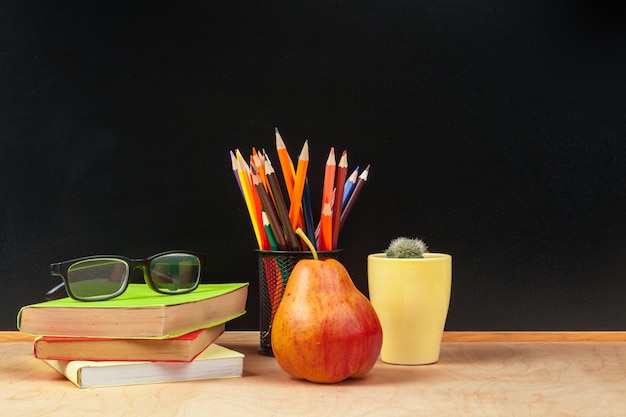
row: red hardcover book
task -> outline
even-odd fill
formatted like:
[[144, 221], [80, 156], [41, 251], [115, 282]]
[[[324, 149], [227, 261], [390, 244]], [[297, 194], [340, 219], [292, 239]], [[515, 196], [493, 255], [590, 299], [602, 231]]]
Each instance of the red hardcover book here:
[[95, 338], [46, 336], [38, 337], [34, 343], [34, 353], [36, 358], [41, 359], [71, 360], [110, 361], [165, 361], [172, 362], [191, 361], [210, 345], [224, 332], [225, 324], [223, 323], [212, 327], [191, 332], [178, 337], [162, 339], [128, 338]]

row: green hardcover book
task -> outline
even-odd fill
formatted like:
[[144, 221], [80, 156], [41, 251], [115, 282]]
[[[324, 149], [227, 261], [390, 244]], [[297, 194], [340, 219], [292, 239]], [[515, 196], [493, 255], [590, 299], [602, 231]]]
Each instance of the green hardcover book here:
[[142, 338], [171, 338], [202, 328], [207, 328], [231, 320], [244, 314], [248, 291], [248, 283], [226, 283], [222, 284], [202, 284], [193, 292], [175, 295], [165, 295], [154, 292], [146, 284], [131, 284], [123, 294], [111, 300], [92, 302], [84, 302], [66, 298], [39, 303], [22, 307], [18, 313], [17, 324], [19, 330], [28, 334], [55, 336]]

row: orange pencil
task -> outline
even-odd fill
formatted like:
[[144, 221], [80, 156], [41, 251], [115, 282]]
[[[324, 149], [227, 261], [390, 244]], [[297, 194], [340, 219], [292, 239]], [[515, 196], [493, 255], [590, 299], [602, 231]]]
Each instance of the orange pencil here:
[[305, 141], [299, 157], [298, 163], [293, 189], [291, 195], [291, 202], [289, 214], [289, 219], [294, 230], [296, 230], [299, 225], [302, 203], [302, 199], [309, 161], [309, 156], [308, 141]]
[[[315, 230], [315, 237], [318, 242], [320, 238], [321, 228], [321, 217], [319, 221]], [[331, 209], [331, 213], [332, 211], [332, 207], [334, 203], [335, 195], [334, 189], [333, 189], [329, 202]], [[324, 208], [324, 204], [322, 204], [322, 212]], [[327, 201], [325, 198], [323, 201]]]
[[324, 204], [331, 201], [334, 185], [335, 178], [336, 162], [334, 150], [334, 147], [331, 147], [326, 163], [325, 167], [325, 171], [323, 187], [322, 194], [322, 206], [320, 212], [322, 212], [324, 208]]
[[254, 204], [257, 227], [259, 228], [259, 236], [261, 240], [262, 249], [265, 250], [271, 249], [268, 236], [263, 225], [262, 208], [262, 204], [258, 193], [256, 189], [253, 185], [252, 178], [252, 171], [250, 174], [250, 192]]
[[319, 250], [332, 250], [332, 211], [330, 202], [327, 200], [325, 200], [322, 208], [320, 224], [320, 229]]
[[336, 162], [334, 150], [334, 147], [331, 147], [326, 163], [325, 168], [325, 173], [323, 187], [323, 193], [322, 195], [323, 201], [326, 200], [330, 201], [330, 197], [333, 190], [335, 176]]
[[294, 177], [295, 173], [294, 169], [293, 164], [287, 150], [284, 142], [277, 128], [275, 128], [276, 146], [280, 164], [284, 179], [287, 191], [291, 200], [291, 196], [294, 185]]
[[344, 150], [338, 166], [336, 175], [335, 198], [333, 206], [333, 221], [332, 230], [333, 234], [332, 243], [332, 248], [337, 250], [339, 232], [340, 230], [340, 221], [342, 209], [342, 200], [348, 168], [347, 151]]
[[268, 185], [265, 173], [265, 156], [263, 153], [259, 152], [257, 156], [259, 161], [258, 170], [259, 175], [262, 182], [264, 186], [266, 191], [268, 190], [269, 185]]

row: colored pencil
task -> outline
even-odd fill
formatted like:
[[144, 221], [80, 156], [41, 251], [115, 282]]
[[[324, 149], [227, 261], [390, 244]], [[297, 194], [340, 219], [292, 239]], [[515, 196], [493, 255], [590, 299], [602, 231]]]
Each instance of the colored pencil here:
[[264, 173], [264, 169], [261, 165], [261, 159], [259, 156], [258, 152], [253, 147], [253, 152], [250, 157], [250, 164], [251, 168], [254, 167], [254, 172], [256, 172], [262, 179], [262, 173]]
[[231, 165], [233, 173], [241, 193], [244, 198], [245, 198], [238, 173], [238, 170], [237, 165], [238, 167], [237, 159], [235, 155], [231, 149], [230, 151]]
[[276, 208], [267, 193], [263, 185], [259, 176], [255, 174], [253, 177], [253, 183], [260, 198], [264, 209], [264, 213], [268, 218], [269, 223], [273, 233], [276, 244], [280, 250], [287, 250], [287, 243], [285, 239], [285, 235], [282, 229], [280, 220], [276, 212]]
[[367, 165], [366, 169], [363, 171], [359, 177], [354, 190], [351, 195], [349, 200], [341, 215], [340, 224], [340, 230], [345, 223], [347, 218], [351, 211], [366, 181], [367, 181], [370, 168], [370, 165]]
[[289, 213], [289, 218], [294, 230], [297, 228], [301, 212], [303, 194], [309, 161], [309, 154], [308, 141], [305, 141], [301, 152], [299, 156], [297, 169], [291, 196], [291, 203]]
[[251, 192], [251, 188], [249, 180], [249, 169], [238, 149], [236, 151], [236, 156], [238, 164], [238, 174], [242, 188], [246, 204], [257, 242], [259, 246], [259, 249], [263, 249], [263, 245], [257, 220], [256, 215], [253, 198]]
[[348, 172], [348, 155], [345, 149], [338, 159], [334, 147], [330, 148], [324, 168], [323, 186], [319, 222], [314, 219], [311, 202], [311, 191], [308, 180], [309, 162], [309, 142], [305, 141], [295, 167], [279, 130], [275, 128], [276, 149], [282, 173], [282, 178], [277, 174], [265, 149], [253, 147], [249, 160], [245, 160], [238, 149], [230, 150], [231, 167], [250, 217], [259, 248], [263, 250], [296, 251], [307, 250], [295, 233], [296, 228], [302, 228], [317, 250], [333, 250], [338, 248], [340, 232], [353, 208], [368, 178], [370, 165], [360, 174], [358, 165], [352, 172]]
[[265, 210], [263, 208], [262, 213], [263, 224], [266, 232], [266, 233], [271, 249], [275, 251], [279, 249], [277, 243], [276, 239], [275, 239], [273, 231], [271, 227], [269, 218]]
[[[253, 184], [251, 179], [250, 187], [251, 187], [250, 193], [252, 197], [254, 205], [255, 211], [256, 221], [259, 228], [259, 234], [261, 241], [262, 249], [269, 249], [270, 243], [267, 234], [263, 225], [262, 208], [262, 204], [259, 196]], [[252, 177], [252, 173], [250, 173], [250, 177]]]
[[[319, 242], [321, 230], [321, 216], [315, 231], [315, 237]], [[335, 198], [335, 190], [333, 189], [329, 203], [331, 208], [331, 213], [334, 202]], [[331, 242], [332, 240], [332, 231], [331, 233]], [[322, 206], [322, 212], [323, 210], [323, 204]], [[331, 231], [333, 230], [331, 229], [327, 229]]]
[[273, 166], [269, 157], [269, 156], [265, 150], [264, 148], [263, 150], [264, 162], [263, 166], [264, 168], [265, 176], [266, 190], [269, 196], [271, 197], [275, 207], [277, 207], [276, 201], [271, 188], [268, 181], [267, 176], [266, 168], [268, 164], [271, 166]]
[[[332, 202], [332, 198], [334, 190], [334, 186], [336, 166], [336, 161], [334, 147], [331, 147], [328, 157], [325, 164], [323, 188], [322, 191], [322, 202], [320, 210], [320, 213], [324, 213], [324, 206], [326, 202]], [[320, 220], [316, 232], [316, 237], [319, 242], [323, 240], [326, 241], [326, 236], [322, 237], [322, 233], [332, 233], [332, 228], [322, 228], [322, 218], [320, 214]], [[332, 241], [332, 234], [329, 239]], [[320, 247], [321, 249], [321, 243], [319, 243]], [[332, 204], [331, 206], [331, 212], [332, 210]]]
[[325, 201], [322, 209], [320, 222], [321, 226], [320, 237], [318, 246], [319, 250], [332, 250], [332, 212], [331, 205], [329, 201]]
[[254, 185], [253, 175], [258, 175], [258, 163], [257, 150], [253, 147], [250, 157], [249, 173], [250, 187], [250, 191], [253, 201], [254, 201], [255, 213], [262, 245], [262, 249], [269, 249], [270, 245], [269, 238], [264, 227], [263, 216], [262, 217], [263, 206], [258, 193]]
[[346, 181], [344, 191], [342, 202], [342, 211], [345, 206], [351, 194], [358, 179], [359, 167], [357, 166], [350, 176], [348, 178]]
[[330, 201], [334, 186], [336, 165], [336, 160], [334, 151], [334, 147], [331, 147], [326, 163], [325, 167], [325, 171], [323, 187], [322, 194], [322, 209], [323, 211], [323, 206], [326, 201]]
[[264, 186], [266, 191], [268, 190], [269, 186], [268, 182], [267, 184], [267, 179], [265, 175], [265, 157], [264, 153], [258, 152], [257, 156], [259, 160], [258, 171], [258, 173]]
[[333, 204], [333, 223], [332, 230], [333, 234], [332, 243], [332, 249], [336, 249], [338, 244], [338, 240], [340, 228], [340, 221], [342, 210], [342, 197], [344, 193], [344, 190], [348, 167], [347, 152], [344, 150], [338, 166], [335, 181], [335, 200]]
[[294, 179], [295, 171], [291, 159], [289, 155], [285, 144], [277, 128], [275, 128], [276, 146], [277, 151], [282, 172], [288, 194], [291, 200], [291, 195], [294, 185]]
[[310, 190], [307, 178], [305, 182], [302, 202], [304, 214], [305, 226], [305, 231], [309, 239], [317, 250], [317, 240], [316, 236], [313, 216], [311, 203]]
[[274, 170], [271, 164], [266, 160], [265, 172], [273, 194], [275, 199], [277, 211], [280, 219], [283, 230], [286, 236], [287, 243], [290, 250], [299, 250], [299, 244], [291, 225], [288, 214], [287, 207]]

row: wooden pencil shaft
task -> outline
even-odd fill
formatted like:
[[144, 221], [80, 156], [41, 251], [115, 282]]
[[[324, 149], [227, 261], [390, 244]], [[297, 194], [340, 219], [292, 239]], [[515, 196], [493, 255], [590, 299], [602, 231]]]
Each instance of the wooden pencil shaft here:
[[238, 150], [237, 152], [238, 172], [244, 196], [244, 200], [246, 204], [257, 242], [260, 249], [263, 249], [263, 243], [257, 221], [254, 203], [252, 199], [249, 177], [249, 169]]
[[331, 207], [330, 202], [326, 201], [323, 206], [321, 217], [321, 228], [320, 232], [319, 245], [320, 250], [332, 250], [332, 211]]
[[287, 150], [283, 140], [277, 128], [275, 130], [276, 142], [276, 146], [279, 159], [279, 163], [282, 171], [285, 184], [290, 198], [290, 200], [294, 185], [294, 176], [295, 174], [293, 164]]
[[254, 184], [261, 201], [269, 220], [270, 226], [276, 240], [276, 243], [280, 250], [287, 250], [287, 243], [281, 226], [280, 225], [281, 223], [276, 212], [276, 210], [258, 175], [254, 177]]
[[342, 200], [348, 167], [347, 158], [347, 152], [344, 150], [339, 163], [336, 176], [335, 199], [333, 206], [333, 222], [332, 249], [336, 249], [338, 244], [338, 240], [340, 229], [340, 221], [342, 210]]
[[339, 229], [343, 228], [347, 218], [351, 211], [367, 179], [369, 172], [369, 164], [359, 177], [352, 193], [341, 215]]
[[292, 228], [289, 219], [285, 201], [274, 171], [270, 164], [270, 166], [266, 166], [266, 175], [276, 201], [278, 212], [284, 232], [287, 238], [287, 243], [291, 251], [292, 250], [298, 250], [299, 246], [298, 241]]
[[303, 202], [305, 222], [305, 231], [309, 239], [314, 246], [316, 246], [316, 238], [314, 222], [311, 204], [310, 191], [307, 178], [305, 180], [305, 185], [303, 195]]
[[299, 219], [305, 182], [309, 159], [308, 142], [306, 140], [300, 155], [292, 192], [291, 197], [291, 204], [289, 212], [289, 217], [291, 224], [295, 227]]

